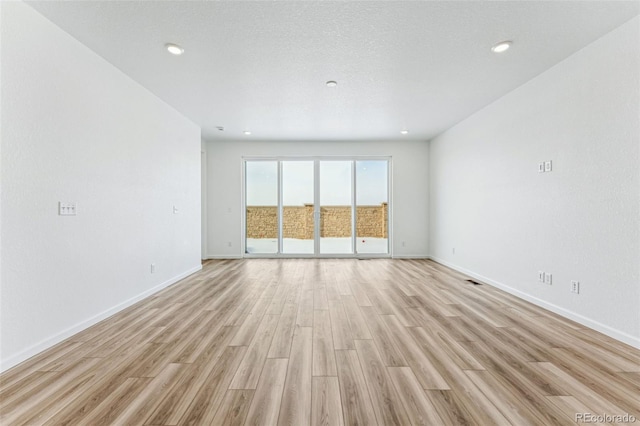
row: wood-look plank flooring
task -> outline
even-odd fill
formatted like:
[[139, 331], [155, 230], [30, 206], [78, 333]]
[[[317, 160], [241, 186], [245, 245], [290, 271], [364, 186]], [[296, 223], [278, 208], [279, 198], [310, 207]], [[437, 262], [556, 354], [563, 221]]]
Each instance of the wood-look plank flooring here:
[[514, 297], [491, 286], [470, 284], [465, 276], [433, 262], [424, 260], [250, 259], [205, 262], [203, 270], [76, 335], [0, 375], [0, 425], [331, 425], [566, 425], [579, 423], [576, 413], [633, 416], [640, 425], [640, 351]]

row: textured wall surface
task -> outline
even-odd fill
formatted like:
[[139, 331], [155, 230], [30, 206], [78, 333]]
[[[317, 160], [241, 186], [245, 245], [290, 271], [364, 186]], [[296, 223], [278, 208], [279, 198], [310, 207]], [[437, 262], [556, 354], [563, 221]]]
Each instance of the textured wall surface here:
[[[430, 247], [432, 256], [446, 263], [476, 274], [519, 295], [629, 343], [640, 347], [640, 122], [640, 18], [635, 18], [459, 124], [430, 143], [430, 192], [431, 196]], [[537, 173], [537, 163], [552, 159], [552, 173]], [[552, 273], [552, 286], [537, 281], [537, 271]], [[580, 294], [570, 293], [571, 280], [580, 281]]]
[[[198, 127], [22, 2], [1, 2], [1, 104], [2, 258], [0, 316], [2, 369], [7, 368], [183, 276], [200, 268], [200, 132]], [[77, 203], [77, 216], [58, 216], [58, 201]], [[155, 274], [151, 274], [150, 264], [156, 264]]]
[[[388, 203], [383, 203], [379, 206], [356, 206], [356, 237], [387, 238], [388, 234]], [[304, 206], [283, 206], [283, 238], [308, 239], [314, 239], [314, 231], [313, 204], [308, 204]], [[274, 206], [247, 206], [246, 219], [246, 232], [247, 238], [277, 238], [278, 220], [277, 215], [279, 210]], [[350, 206], [325, 206], [320, 209], [321, 216], [320, 237], [351, 237], [352, 213]]]

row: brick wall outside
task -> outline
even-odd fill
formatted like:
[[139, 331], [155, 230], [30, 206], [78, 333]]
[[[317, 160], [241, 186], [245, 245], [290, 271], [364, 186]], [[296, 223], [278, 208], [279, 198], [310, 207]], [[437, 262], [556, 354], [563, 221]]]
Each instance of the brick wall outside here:
[[277, 228], [278, 224], [277, 217], [277, 207], [265, 206], [247, 206], [246, 218], [247, 238], [277, 238]]
[[[375, 206], [356, 206], [357, 217], [356, 230], [356, 237], [387, 238], [388, 220], [388, 203]], [[283, 206], [283, 238], [313, 239], [314, 230], [313, 223], [313, 211], [314, 207], [311, 203], [303, 206]], [[277, 206], [248, 206], [246, 218], [247, 230], [247, 238], [277, 238]], [[325, 206], [320, 209], [322, 218], [320, 230], [321, 237], [351, 237], [351, 206]]]

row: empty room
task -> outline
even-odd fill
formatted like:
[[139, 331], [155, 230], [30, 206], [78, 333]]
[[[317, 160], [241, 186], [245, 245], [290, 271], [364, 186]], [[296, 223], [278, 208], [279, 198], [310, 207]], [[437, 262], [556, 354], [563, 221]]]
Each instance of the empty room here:
[[640, 424], [640, 1], [104, 1], [0, 1], [0, 425], [516, 425]]

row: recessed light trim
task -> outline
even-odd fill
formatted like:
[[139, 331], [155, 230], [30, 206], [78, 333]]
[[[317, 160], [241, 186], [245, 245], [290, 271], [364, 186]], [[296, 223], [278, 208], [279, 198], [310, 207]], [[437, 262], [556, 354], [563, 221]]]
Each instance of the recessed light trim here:
[[170, 53], [177, 56], [181, 55], [184, 53], [184, 49], [180, 46], [176, 44], [172, 43], [169, 43], [165, 44], [165, 47], [169, 53]]
[[246, 131], [243, 131], [243, 134], [248, 136], [249, 135], [253, 134], [252, 133], [252, 132], [248, 130], [244, 130]]
[[329, 87], [336, 87], [338, 83], [336, 81], [330, 80], [326, 82], [326, 86]]
[[403, 135], [405, 135], [409, 133], [408, 130], [402, 130], [399, 132]]
[[502, 53], [506, 51], [511, 47], [512, 41], [504, 41], [497, 43], [491, 47], [491, 51], [495, 53]]

